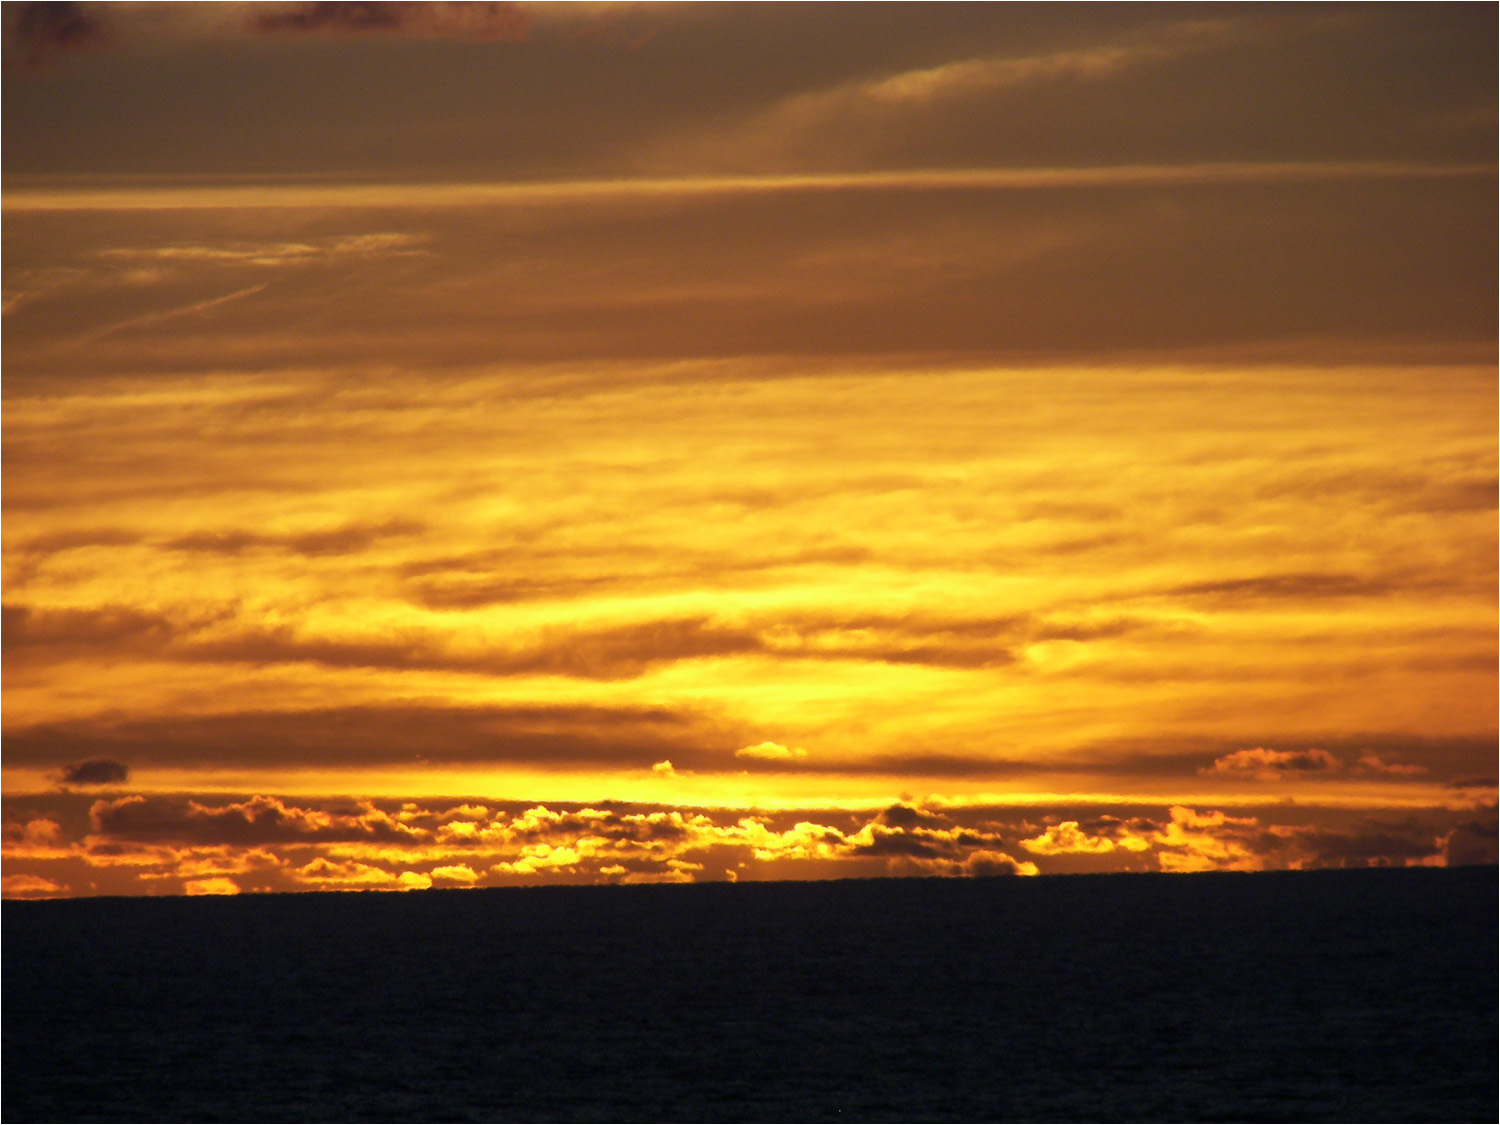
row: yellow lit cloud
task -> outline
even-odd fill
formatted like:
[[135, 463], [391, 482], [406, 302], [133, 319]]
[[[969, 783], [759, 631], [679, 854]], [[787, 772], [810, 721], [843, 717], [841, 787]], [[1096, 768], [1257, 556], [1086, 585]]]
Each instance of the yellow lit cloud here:
[[209, 878], [186, 880], [183, 885], [184, 893], [190, 896], [215, 895], [234, 895], [240, 893], [240, 888], [235, 881], [226, 877], [213, 877]]
[[764, 741], [753, 745], [743, 747], [735, 751], [735, 757], [767, 761], [792, 761], [806, 758], [808, 752], [800, 747], [790, 748], [772, 741]]

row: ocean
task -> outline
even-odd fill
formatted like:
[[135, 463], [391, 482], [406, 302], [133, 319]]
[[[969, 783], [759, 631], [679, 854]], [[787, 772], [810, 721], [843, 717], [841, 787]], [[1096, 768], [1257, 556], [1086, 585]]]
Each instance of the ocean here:
[[3, 922], [3, 1034], [0, 1109], [5, 1121], [1492, 1121], [1497, 1119], [1497, 872], [1490, 867], [1227, 874], [880, 880], [5, 902]]

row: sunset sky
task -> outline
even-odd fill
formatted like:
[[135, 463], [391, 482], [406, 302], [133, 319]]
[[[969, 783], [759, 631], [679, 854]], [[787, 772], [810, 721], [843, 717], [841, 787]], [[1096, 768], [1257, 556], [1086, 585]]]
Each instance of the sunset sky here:
[[1496, 10], [1495, 5], [6, 3], [3, 100], [4, 889], [12, 897], [608, 882], [1494, 863], [1496, 852]]

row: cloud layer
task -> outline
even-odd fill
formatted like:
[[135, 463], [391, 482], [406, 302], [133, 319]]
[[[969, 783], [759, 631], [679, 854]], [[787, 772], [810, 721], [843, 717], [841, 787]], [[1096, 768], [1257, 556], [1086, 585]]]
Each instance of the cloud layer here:
[[1070, 820], [994, 808], [944, 808], [905, 803], [861, 814], [822, 810], [747, 813], [634, 805], [497, 807], [479, 802], [286, 801], [268, 796], [207, 802], [192, 798], [132, 795], [93, 800], [77, 830], [40, 814], [5, 822], [6, 895], [46, 898], [71, 892], [233, 892], [296, 889], [425, 889], [434, 886], [484, 886], [526, 882], [678, 882], [776, 877], [901, 876], [997, 876], [1055, 870], [1249, 871], [1375, 865], [1450, 865], [1497, 861], [1493, 804], [1479, 816], [1429, 813], [1397, 820], [1330, 816], [1298, 823], [1273, 814], [1235, 814], [1186, 807], [1142, 808], [1125, 817], [1096, 810]]
[[46, 898], [67, 893], [230, 893], [277, 890], [418, 890], [433, 887], [508, 885], [519, 882], [653, 882], [886, 875], [976, 877], [1088, 870], [1235, 871], [1382, 865], [1495, 863], [1494, 806], [1481, 813], [1411, 816], [1397, 821], [1323, 815], [1320, 822], [1289, 823], [1273, 814], [1239, 815], [1189, 808], [1141, 809], [1125, 817], [1094, 811], [1075, 819], [1019, 814], [1016, 810], [935, 808], [903, 803], [873, 812], [800, 811], [771, 814], [621, 805], [504, 807], [470, 802], [289, 801], [262, 796], [236, 800], [130, 796], [93, 800], [76, 836], [55, 819], [37, 815], [5, 823], [6, 895]]

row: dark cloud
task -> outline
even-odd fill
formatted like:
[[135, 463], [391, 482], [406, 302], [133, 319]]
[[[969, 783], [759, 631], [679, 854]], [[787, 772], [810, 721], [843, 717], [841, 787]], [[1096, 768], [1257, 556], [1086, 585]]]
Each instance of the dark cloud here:
[[1256, 747], [1235, 751], [1216, 759], [1211, 766], [1199, 772], [1276, 778], [1286, 774], [1327, 774], [1340, 772], [1345, 766], [1336, 756], [1320, 748], [1285, 751]]
[[97, 758], [66, 766], [60, 772], [60, 783], [67, 785], [103, 785], [124, 783], [128, 778], [128, 768], [122, 763], [108, 759]]
[[1387, 732], [1335, 736], [1312, 743], [1303, 737], [1271, 731], [1235, 742], [1188, 738], [1164, 734], [1154, 741], [1161, 749], [1143, 749], [1137, 744], [1100, 744], [1076, 748], [1068, 762], [1086, 771], [1128, 776], [1176, 778], [1218, 774], [1244, 777], [1261, 771], [1268, 776], [1278, 771], [1296, 777], [1349, 773], [1366, 780], [1399, 782], [1417, 777], [1439, 781], [1472, 775], [1482, 788], [1486, 778], [1478, 773], [1495, 759], [1494, 739], [1471, 736], [1425, 737], [1418, 734]]
[[257, 32], [275, 34], [346, 34], [397, 33], [487, 41], [524, 39], [530, 22], [519, 4], [486, 0], [463, 2], [431, 2], [416, 0], [327, 0], [315, 2], [256, 5], [264, 9], [252, 17], [249, 25]]
[[1450, 787], [1457, 789], [1480, 788], [1495, 788], [1500, 785], [1500, 777], [1493, 775], [1484, 775], [1480, 776], [1458, 778], [1448, 783]]
[[[1091, 836], [1114, 839], [1158, 830], [1160, 826], [1148, 817], [1140, 816], [1124, 817], [1108, 814], [1103, 814], [1091, 817], [1086, 817], [1077, 823], [1082, 830]], [[1056, 817], [1043, 818], [1049, 823], [1056, 823]]]
[[110, 39], [104, 18], [105, 4], [59, 2], [22, 2], [5, 4], [6, 61], [27, 69], [40, 67], [59, 55], [100, 45]]
[[758, 555], [744, 554], [730, 559], [716, 553], [684, 566], [666, 566], [647, 574], [553, 574], [539, 578], [532, 571], [540, 565], [551, 571], [569, 561], [577, 561], [577, 553], [537, 549], [475, 552], [462, 555], [432, 557], [403, 563], [398, 570], [406, 582], [408, 596], [418, 604], [437, 609], [458, 609], [568, 596], [604, 588], [629, 586], [633, 590], [663, 586], [677, 587], [685, 581], [711, 579], [720, 581], [730, 575], [751, 575], [779, 569], [813, 565], [843, 565], [865, 563], [875, 557], [871, 549], [855, 545], [833, 545]]
[[408, 594], [411, 600], [427, 608], [445, 610], [478, 608], [532, 600], [574, 596], [580, 593], [605, 587], [627, 584], [626, 579], [619, 576], [592, 575], [578, 578], [538, 578], [534, 577], [494, 578], [445, 577], [441, 579], [416, 581], [408, 584]]
[[[332, 640], [302, 635], [291, 627], [244, 627], [203, 634], [208, 626], [222, 626], [236, 612], [232, 606], [182, 620], [120, 607], [89, 609], [38, 609], [23, 605], [4, 606], [3, 639], [5, 653], [15, 659], [57, 660], [85, 652], [152, 652], [165, 659], [189, 662], [229, 662], [262, 665], [312, 663], [334, 668], [441, 669], [504, 675], [552, 674], [599, 680], [632, 678], [663, 662], [768, 651], [758, 634], [699, 618], [654, 621], [589, 631], [549, 630], [506, 649], [495, 648], [476, 652], [454, 651], [424, 634], [398, 640]], [[356, 550], [345, 537], [331, 537], [301, 543], [304, 550]], [[199, 548], [232, 552], [245, 546], [237, 540]]]
[[1025, 874], [1020, 862], [1008, 855], [994, 851], [981, 849], [971, 852], [964, 861], [964, 873], [974, 877], [1015, 876]]
[[217, 807], [205, 806], [191, 799], [132, 796], [110, 801], [99, 801], [90, 809], [94, 831], [113, 840], [160, 844], [228, 845], [246, 847], [273, 844], [302, 844], [344, 842], [409, 843], [419, 840], [419, 834], [371, 804], [354, 813], [292, 807], [277, 799], [258, 796], [248, 801]]
[[25, 552], [49, 555], [71, 550], [100, 546], [118, 546], [136, 544], [143, 538], [139, 533], [125, 528], [101, 527], [71, 529], [39, 535], [27, 541], [22, 548]]
[[642, 768], [668, 757], [690, 764], [709, 760], [703, 746], [743, 744], [743, 734], [725, 734], [698, 716], [657, 708], [565, 706], [497, 707], [392, 706], [335, 708], [304, 711], [238, 711], [218, 715], [44, 723], [5, 732], [6, 762], [52, 768], [90, 755], [128, 760], [137, 766], [184, 767], [223, 765], [317, 767], [515, 762], [541, 766], [589, 763]]
[[1461, 825], [1452, 830], [1443, 842], [1445, 861], [1448, 866], [1494, 865], [1500, 857], [1497, 847], [1497, 838], [1500, 834], [1493, 819], [1487, 823], [1476, 821]]
[[941, 667], [982, 668], [1002, 666], [1018, 660], [1014, 645], [1021, 640], [1031, 619], [1023, 614], [996, 618], [955, 619], [913, 613], [905, 615], [851, 614], [823, 617], [808, 615], [760, 621], [755, 624], [768, 649], [780, 656], [807, 659], [848, 659]]
[[1390, 580], [1365, 578], [1350, 574], [1305, 572], [1191, 583], [1171, 588], [1168, 593], [1191, 596], [1218, 596], [1226, 600], [1295, 599], [1313, 600], [1331, 598], [1380, 596], [1388, 594], [1396, 587]]
[[1030, 639], [1035, 641], [1066, 640], [1081, 642], [1119, 637], [1151, 628], [1150, 624], [1141, 620], [1121, 617], [1105, 621], [1090, 623], [1039, 622], [1038, 626], [1031, 632]]
[[1270, 825], [1232, 832], [1253, 853], [1284, 864], [1318, 868], [1339, 867], [1394, 866], [1430, 860], [1443, 854], [1443, 842], [1431, 824], [1410, 816], [1399, 822], [1365, 819], [1338, 831], [1313, 825]]
[[174, 550], [232, 555], [255, 549], [279, 550], [311, 557], [358, 553], [380, 539], [416, 535], [426, 526], [419, 522], [405, 519], [394, 519], [375, 524], [355, 524], [322, 531], [277, 535], [235, 529], [221, 532], [198, 532], [166, 541], [164, 546]]
[[886, 858], [936, 858], [950, 856], [955, 850], [950, 841], [936, 838], [917, 830], [887, 829], [878, 825], [871, 825], [868, 829], [869, 841], [854, 843], [850, 854]]
[[883, 810], [876, 816], [876, 822], [889, 827], [907, 830], [923, 826], [940, 826], [945, 827], [949, 824], [945, 819], [921, 807], [899, 804]]
[[96, 609], [39, 609], [25, 605], [11, 604], [0, 608], [4, 652], [8, 655], [23, 649], [45, 648], [59, 650], [65, 653], [95, 648], [131, 649], [167, 643], [181, 628], [162, 615], [125, 607], [103, 607]]
[[1015, 662], [1018, 658], [1014, 652], [1001, 648], [986, 649], [969, 647], [918, 644], [905, 647], [872, 647], [857, 654], [862, 658], [894, 664], [909, 664], [971, 669], [984, 669], [1004, 666]]
[[765, 645], [754, 634], [699, 618], [648, 622], [592, 631], [554, 630], [507, 650], [492, 650], [474, 654], [449, 651], [420, 638], [407, 642], [361, 641], [327, 641], [314, 637], [300, 637], [292, 629], [248, 630], [227, 640], [198, 643], [182, 651], [183, 658], [267, 664], [310, 662], [332, 667], [367, 667], [401, 669], [439, 668], [505, 675], [551, 674], [602, 680], [632, 678], [663, 662], [762, 651]]
[[[39, 660], [86, 649], [153, 649], [166, 659], [267, 665], [305, 662], [340, 668], [441, 669], [508, 675], [550, 674], [601, 680], [634, 678], [660, 664], [700, 658], [751, 655], [812, 660], [856, 660], [941, 667], [982, 668], [1012, 664], [1017, 658], [1004, 635], [1020, 636], [1022, 619], [963, 621], [908, 617], [765, 620], [736, 625], [702, 617], [657, 620], [590, 629], [550, 628], [480, 652], [455, 649], [443, 638], [417, 632], [397, 639], [328, 639], [299, 632], [294, 626], [225, 628], [237, 610], [229, 606], [180, 620], [127, 609], [41, 610], [15, 604], [5, 609], [6, 651], [50, 647]], [[243, 532], [173, 541], [173, 547], [232, 554], [269, 545], [303, 553], [356, 551], [377, 534], [405, 534], [405, 527], [383, 527], [350, 529], [315, 536], [275, 537]]]

